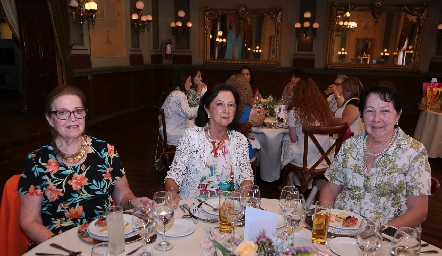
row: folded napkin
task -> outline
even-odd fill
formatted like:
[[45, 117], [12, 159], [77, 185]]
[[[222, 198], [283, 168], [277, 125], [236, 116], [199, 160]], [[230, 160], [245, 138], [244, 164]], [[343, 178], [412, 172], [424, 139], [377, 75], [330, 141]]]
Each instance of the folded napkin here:
[[267, 235], [276, 234], [278, 215], [274, 213], [250, 207], [246, 207], [245, 220], [244, 237], [244, 241], [249, 241], [254, 240], [260, 231], [265, 231]]

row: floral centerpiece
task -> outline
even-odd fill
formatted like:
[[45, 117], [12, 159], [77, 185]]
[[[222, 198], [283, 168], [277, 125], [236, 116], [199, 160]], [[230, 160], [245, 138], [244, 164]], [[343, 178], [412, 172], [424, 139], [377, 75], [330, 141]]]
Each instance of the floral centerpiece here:
[[221, 252], [223, 256], [313, 256], [317, 255], [316, 251], [312, 247], [306, 246], [295, 246], [291, 239], [285, 240], [277, 237], [273, 235], [269, 236], [266, 235], [265, 231], [261, 231], [255, 239], [254, 241], [238, 241], [238, 246], [232, 251], [228, 250], [221, 244], [215, 240], [211, 240], [217, 249]]
[[277, 100], [271, 95], [270, 95], [266, 98], [262, 98], [256, 105], [257, 108], [262, 108], [266, 110], [266, 117], [275, 117], [276, 114], [274, 109], [278, 104]]

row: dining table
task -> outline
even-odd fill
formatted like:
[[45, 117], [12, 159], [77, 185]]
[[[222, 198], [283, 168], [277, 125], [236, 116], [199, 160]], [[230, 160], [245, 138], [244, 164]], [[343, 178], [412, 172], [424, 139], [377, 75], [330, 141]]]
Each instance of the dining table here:
[[272, 182], [278, 180], [280, 177], [280, 172], [282, 168], [282, 145], [284, 136], [288, 136], [289, 131], [287, 127], [280, 126], [276, 127], [272, 125], [268, 127], [261, 126], [257, 127], [252, 127], [252, 131], [251, 133], [259, 142], [261, 147], [258, 153], [260, 176], [261, 179], [268, 182]]
[[422, 143], [425, 147], [430, 158], [442, 158], [442, 113], [429, 110], [424, 110], [426, 111], [421, 111], [415, 130], [414, 134], [414, 138]]
[[[147, 246], [149, 252], [153, 255], [169, 255], [173, 256], [190, 255], [207, 255], [202, 248], [206, 248], [209, 242], [206, 229], [210, 228], [216, 236], [216, 239], [222, 242], [228, 239], [228, 235], [221, 240], [222, 236], [217, 229], [219, 223], [207, 222], [200, 219], [196, 225], [195, 230], [188, 235], [177, 237], [167, 237], [167, 240], [175, 246], [172, 249], [164, 252], [156, 250], [152, 243]], [[25, 254], [25, 256], [37, 255], [36, 253], [67, 254], [59, 249], [49, 246], [52, 242], [74, 251], [81, 251], [83, 256], [90, 255], [93, 244], [83, 241], [79, 235], [78, 228], [73, 228], [63, 233], [55, 236], [37, 246]], [[334, 256], [338, 254], [333, 253], [328, 245], [323, 245], [311, 242], [311, 238], [312, 234], [310, 230], [303, 225], [296, 229], [292, 238], [296, 246], [309, 246], [315, 249], [319, 255], [329, 255]], [[277, 214], [282, 214], [277, 199], [272, 199], [262, 198], [261, 203], [261, 207], [266, 210]], [[376, 253], [377, 256], [390, 255], [391, 243], [383, 243]], [[125, 251], [120, 255], [125, 255], [129, 252], [135, 249], [141, 245], [140, 241], [125, 244]], [[182, 220], [183, 212], [177, 207], [174, 216], [175, 221]], [[442, 250], [432, 245], [427, 245], [424, 250], [435, 250], [442, 255]], [[237, 237], [244, 233], [244, 227], [236, 227], [235, 232]], [[180, 205], [186, 203], [190, 205], [196, 201], [196, 199], [180, 200]], [[162, 237], [160, 231], [155, 243], [158, 243]], [[331, 242], [332, 237], [329, 237], [327, 243]], [[138, 254], [143, 250], [139, 249]], [[349, 246], [344, 243], [343, 246]], [[348, 255], [352, 255], [350, 251]], [[281, 231], [278, 228], [277, 232]]]

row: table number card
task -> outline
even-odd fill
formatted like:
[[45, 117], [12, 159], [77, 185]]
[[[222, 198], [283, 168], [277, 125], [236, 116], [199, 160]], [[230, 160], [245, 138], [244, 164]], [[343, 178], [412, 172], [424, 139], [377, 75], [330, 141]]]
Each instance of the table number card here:
[[249, 241], [253, 239], [257, 236], [260, 231], [265, 231], [267, 235], [276, 234], [278, 215], [274, 213], [250, 207], [246, 207], [245, 221], [244, 238], [245, 241]]

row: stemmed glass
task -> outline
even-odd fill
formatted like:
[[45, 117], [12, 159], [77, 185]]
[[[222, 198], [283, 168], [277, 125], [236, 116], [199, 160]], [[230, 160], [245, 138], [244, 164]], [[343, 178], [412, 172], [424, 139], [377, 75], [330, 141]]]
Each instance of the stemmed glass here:
[[245, 185], [241, 186], [240, 190], [244, 207], [248, 206], [249, 207], [261, 209], [261, 204], [260, 189], [258, 185], [254, 185], [250, 184], [249, 185]]
[[135, 210], [132, 216], [132, 224], [133, 228], [138, 235], [142, 238], [143, 250], [143, 252], [139, 255], [144, 256], [148, 256], [152, 255], [147, 251], [147, 241], [150, 236], [154, 230], [155, 228], [155, 222], [151, 215], [153, 210], [151, 205], [143, 205], [143, 207], [144, 208]]
[[240, 192], [232, 191], [225, 197], [224, 198], [225, 202], [220, 202], [222, 205], [222, 210], [223, 210], [226, 217], [232, 224], [232, 235], [225, 245], [231, 248], [236, 247], [235, 238], [235, 222], [239, 221], [244, 215], [244, 207], [243, 203], [241, 199], [241, 194]]
[[420, 254], [420, 237], [416, 229], [409, 227], [401, 227], [397, 229], [397, 230], [393, 238], [393, 241], [391, 249], [391, 255], [402, 255], [406, 256], [410, 255], [411, 256]]
[[305, 219], [305, 201], [304, 196], [298, 193], [289, 193], [291, 194], [287, 194], [286, 200], [284, 202], [285, 213], [285, 218], [289, 224], [291, 228], [291, 234]]
[[278, 105], [274, 107], [275, 115], [276, 118], [278, 118], [279, 114], [281, 111], [281, 109], [279, 105]]
[[289, 220], [287, 220], [286, 211], [286, 204], [287, 196], [290, 194], [299, 194], [299, 193], [298, 189], [294, 186], [285, 186], [281, 191], [279, 201], [279, 205], [283, 212], [284, 213], [285, 221], [284, 231], [279, 234], [279, 236], [283, 238], [287, 238], [290, 234], [290, 232], [288, 229]]
[[155, 220], [158, 225], [162, 225], [163, 231], [163, 237], [162, 241], [156, 244], [154, 248], [160, 251], [166, 251], [172, 249], [174, 245], [166, 241], [165, 228], [166, 224], [167, 224], [172, 220], [174, 213], [174, 209], [176, 208], [176, 204], [174, 198], [173, 193], [165, 191], [159, 191], [154, 194], [153, 200], [156, 204], [153, 211], [153, 215]]
[[357, 232], [356, 237], [357, 243], [359, 248], [362, 252], [364, 256], [370, 255], [378, 250], [380, 246], [380, 241], [382, 240], [381, 231], [381, 226], [377, 223], [373, 221], [366, 219], [366, 221], [362, 220]]

